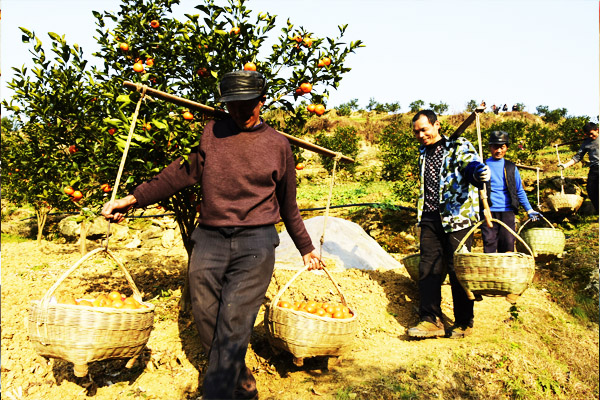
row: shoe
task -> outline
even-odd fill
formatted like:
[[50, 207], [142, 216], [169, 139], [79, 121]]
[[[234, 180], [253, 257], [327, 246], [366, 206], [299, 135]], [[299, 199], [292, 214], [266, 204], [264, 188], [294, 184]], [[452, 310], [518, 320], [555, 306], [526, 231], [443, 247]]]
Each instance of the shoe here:
[[427, 321], [422, 321], [414, 327], [408, 329], [408, 335], [411, 337], [422, 338], [437, 337], [441, 337], [445, 336], [445, 332], [444, 327], [442, 322], [439, 319], [434, 323]]
[[450, 330], [449, 338], [454, 339], [458, 339], [463, 338], [472, 334], [473, 328], [467, 325], [454, 325]]

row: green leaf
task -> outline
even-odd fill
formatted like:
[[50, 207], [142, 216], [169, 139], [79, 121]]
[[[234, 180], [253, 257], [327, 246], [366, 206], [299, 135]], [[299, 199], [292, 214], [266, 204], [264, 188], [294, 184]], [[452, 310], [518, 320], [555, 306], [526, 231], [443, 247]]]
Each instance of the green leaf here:
[[53, 32], [48, 32], [48, 35], [54, 40], [58, 42], [62, 43], [61, 37], [57, 34]]

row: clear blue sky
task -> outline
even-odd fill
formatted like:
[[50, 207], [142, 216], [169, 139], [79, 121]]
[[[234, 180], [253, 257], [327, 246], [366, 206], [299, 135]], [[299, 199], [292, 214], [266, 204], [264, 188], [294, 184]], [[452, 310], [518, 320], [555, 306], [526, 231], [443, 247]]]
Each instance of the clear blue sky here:
[[[587, 115], [595, 119], [599, 112], [599, 2], [594, 0], [430, 0], [300, 0], [250, 0], [245, 4], [254, 11], [268, 11], [278, 16], [278, 24], [284, 24], [288, 16], [294, 24], [303, 26], [318, 36], [337, 35], [337, 25], [348, 23], [347, 40], [362, 39], [366, 46], [349, 57], [348, 64], [353, 69], [343, 79], [339, 88], [331, 93], [329, 108], [358, 97], [360, 105], [364, 107], [371, 97], [380, 102], [399, 102], [404, 112], [411, 102], [418, 99], [436, 103], [442, 101], [448, 104], [451, 112], [462, 112], [470, 99], [485, 100], [487, 105], [524, 103], [528, 112], [534, 112], [538, 105], [567, 108], [570, 115]], [[78, 43], [89, 56], [96, 50], [94, 17], [90, 11], [117, 10], [120, 2], [113, 0], [2, 0], [1, 40], [2, 99], [12, 96], [5, 83], [12, 78], [10, 67], [25, 65], [30, 57], [20, 38], [19, 25], [35, 32], [45, 44], [49, 43], [48, 31], [66, 35], [68, 43]], [[183, 12], [196, 13], [194, 7], [199, 1], [183, 0], [175, 10], [178, 19], [184, 20]]]

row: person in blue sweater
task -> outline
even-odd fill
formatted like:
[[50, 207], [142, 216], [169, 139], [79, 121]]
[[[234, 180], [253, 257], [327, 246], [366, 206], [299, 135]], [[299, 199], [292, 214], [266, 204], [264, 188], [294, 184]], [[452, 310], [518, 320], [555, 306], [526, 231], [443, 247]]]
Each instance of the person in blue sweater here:
[[[488, 196], [492, 217], [503, 222], [515, 231], [515, 214], [518, 210], [519, 205], [523, 206], [530, 219], [535, 221], [542, 215], [538, 212], [534, 211], [529, 202], [523, 187], [519, 171], [514, 163], [504, 158], [509, 144], [509, 133], [502, 131], [492, 131], [489, 138], [489, 146], [492, 156], [485, 161], [491, 171], [490, 183], [487, 187]], [[494, 222], [491, 228], [486, 225], [482, 225], [482, 235], [485, 253], [500, 253], [513, 252], [515, 248], [515, 237], [498, 223]]]

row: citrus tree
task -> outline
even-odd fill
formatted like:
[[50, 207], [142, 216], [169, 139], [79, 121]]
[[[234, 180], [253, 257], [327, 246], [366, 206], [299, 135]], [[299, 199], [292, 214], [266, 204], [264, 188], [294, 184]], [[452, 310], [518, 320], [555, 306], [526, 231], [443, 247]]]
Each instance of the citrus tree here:
[[[14, 113], [15, 130], [3, 130], [2, 141], [2, 165], [8, 172], [2, 182], [3, 193], [11, 202], [32, 204], [36, 214], [38, 225], [38, 243], [40, 242], [47, 215], [52, 209], [80, 212], [80, 220], [84, 222], [105, 198], [107, 181], [115, 172], [115, 168], [105, 161], [113, 160], [117, 153], [115, 144], [98, 123], [103, 111], [98, 87], [89, 71], [81, 48], [77, 45], [70, 46], [64, 38], [54, 33], [49, 33], [52, 48], [50, 52], [45, 51], [41, 41], [36, 35], [22, 27], [22, 41], [30, 44], [33, 64], [31, 71], [25, 67], [13, 68], [16, 76], [7, 84], [15, 93], [10, 102], [3, 101], [3, 106]], [[86, 226], [83, 222], [81, 232], [81, 251], [85, 252]]]
[[[300, 134], [306, 119], [305, 112], [295, 105], [300, 100], [320, 104], [325, 103], [330, 89], [338, 86], [344, 73], [350, 70], [344, 64], [346, 57], [362, 44], [359, 40], [346, 45], [340, 41], [347, 26], [339, 26], [340, 37], [334, 38], [321, 37], [287, 21], [269, 49], [265, 45], [268, 35], [275, 27], [275, 17], [267, 13], [253, 14], [244, 1], [229, 1], [222, 6], [211, 0], [207, 0], [185, 14], [186, 20], [180, 21], [172, 16], [177, 0], [124, 0], [118, 12], [95, 12], [100, 51], [96, 55], [104, 59], [104, 65], [95, 71], [104, 91], [103, 96], [108, 102], [104, 122], [106, 126], [116, 130], [114, 138], [121, 148], [131, 122], [131, 115], [140, 96], [140, 92], [129, 92], [122, 87], [125, 80], [176, 94], [210, 106], [218, 106], [218, 82], [226, 72], [243, 69], [257, 70], [264, 75], [269, 83], [265, 111], [276, 109], [285, 110], [286, 116], [280, 127], [291, 127], [295, 130], [287, 133]], [[172, 104], [147, 100], [142, 105], [127, 165], [123, 190], [127, 191], [151, 177], [179, 156], [185, 157], [198, 143], [205, 120], [202, 115]], [[184, 189], [162, 204], [167, 209], [175, 212], [187, 251], [191, 252], [190, 236], [195, 226], [196, 207], [200, 199], [200, 187]]]

